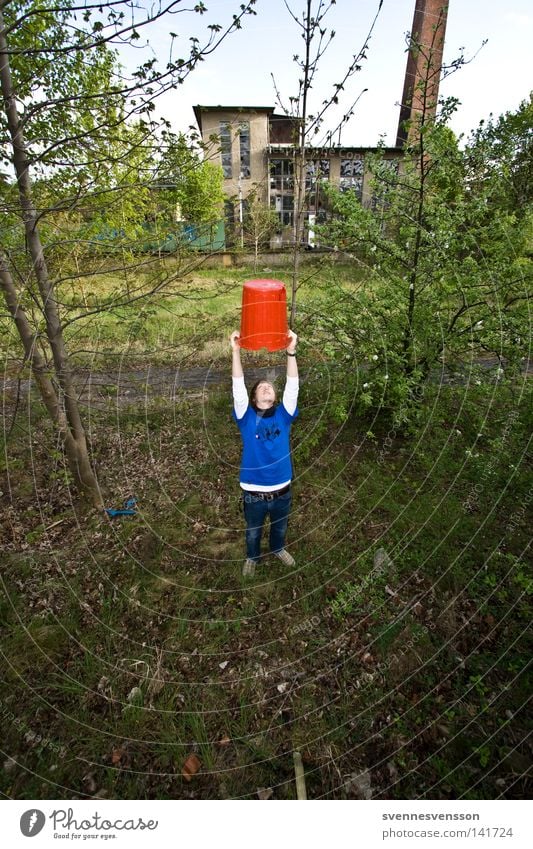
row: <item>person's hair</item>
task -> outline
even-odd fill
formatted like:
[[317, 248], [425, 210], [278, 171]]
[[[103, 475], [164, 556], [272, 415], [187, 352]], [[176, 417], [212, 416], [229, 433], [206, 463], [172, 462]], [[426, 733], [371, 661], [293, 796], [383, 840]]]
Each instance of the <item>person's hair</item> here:
[[274, 387], [274, 392], [276, 392], [274, 384], [269, 380], [265, 378], [261, 378], [256, 381], [251, 388], [249, 396], [249, 402], [252, 407], [256, 408], [256, 399], [255, 394], [257, 389], [259, 385], [263, 383], [267, 383]]

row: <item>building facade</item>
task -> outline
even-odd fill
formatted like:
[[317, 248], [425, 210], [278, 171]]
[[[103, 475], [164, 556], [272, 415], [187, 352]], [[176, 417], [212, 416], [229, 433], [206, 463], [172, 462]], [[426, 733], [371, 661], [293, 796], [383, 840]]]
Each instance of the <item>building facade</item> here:
[[[295, 139], [297, 131], [296, 120], [277, 114], [273, 107], [229, 106], [198, 106], [193, 109], [210, 160], [221, 164], [224, 175], [226, 225], [241, 231], [249, 196], [253, 193], [276, 213], [279, 223], [277, 238], [283, 244], [291, 243], [294, 239], [295, 183]], [[313, 244], [313, 223], [320, 220], [324, 213], [324, 194], [322, 188], [325, 181], [344, 191], [353, 191], [365, 206], [372, 203], [372, 193], [367, 162], [369, 154], [376, 152], [376, 148], [330, 146], [306, 149], [305, 186], [305, 238], [308, 243]], [[401, 156], [401, 148], [385, 148], [384, 157], [397, 162]]]
[[[298, 137], [298, 120], [276, 113], [272, 106], [205, 106], [199, 105], [193, 108], [208, 156], [222, 165], [226, 193], [225, 213], [227, 232], [238, 231], [242, 240], [247, 201], [252, 193], [275, 212], [279, 223], [277, 238], [282, 244], [294, 241], [295, 221], [295, 143]], [[435, 118], [439, 91], [449, 0], [415, 0], [413, 22], [409, 40], [407, 62], [400, 111], [396, 147], [381, 149], [385, 159], [391, 160], [392, 167], [399, 167], [405, 143], [420, 133], [422, 124]], [[368, 160], [376, 148], [330, 146], [306, 149], [305, 184], [305, 240], [313, 245], [313, 226], [325, 213], [324, 183], [328, 183], [343, 191], [353, 191], [365, 206], [372, 205], [373, 197]]]

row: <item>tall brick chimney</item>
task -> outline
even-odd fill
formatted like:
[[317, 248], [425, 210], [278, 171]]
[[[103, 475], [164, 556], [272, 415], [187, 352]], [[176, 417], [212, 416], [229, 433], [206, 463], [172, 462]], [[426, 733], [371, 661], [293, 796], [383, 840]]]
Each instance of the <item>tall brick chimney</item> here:
[[[416, 130], [416, 116], [422, 113], [424, 106], [424, 88], [426, 101], [425, 116], [434, 117], [437, 105], [449, 0], [416, 0], [401, 104], [396, 146], [401, 147], [407, 142], [408, 132], [404, 125], [405, 121], [413, 120], [409, 133]], [[427, 81], [426, 85], [420, 86], [421, 81]]]

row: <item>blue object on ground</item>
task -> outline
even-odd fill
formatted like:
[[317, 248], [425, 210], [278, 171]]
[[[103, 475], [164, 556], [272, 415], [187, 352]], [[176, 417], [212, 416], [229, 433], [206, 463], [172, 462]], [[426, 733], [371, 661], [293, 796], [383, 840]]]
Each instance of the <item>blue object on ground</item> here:
[[136, 498], [132, 498], [125, 501], [125, 507], [121, 509], [105, 508], [105, 512], [111, 517], [122, 516], [129, 516], [136, 515], [137, 511], [135, 508], [137, 503]]

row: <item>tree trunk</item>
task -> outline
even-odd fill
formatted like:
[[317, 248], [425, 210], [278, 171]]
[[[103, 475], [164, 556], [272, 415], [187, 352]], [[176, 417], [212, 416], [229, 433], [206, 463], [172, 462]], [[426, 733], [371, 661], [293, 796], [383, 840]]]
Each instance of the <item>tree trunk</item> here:
[[[428, 57], [425, 75], [419, 82], [420, 91], [418, 95], [421, 105], [421, 113], [416, 123], [415, 121], [409, 131], [411, 135], [411, 145], [416, 143], [418, 176], [419, 182], [416, 221], [416, 235], [411, 272], [409, 276], [409, 286], [407, 319], [405, 328], [402, 348], [404, 363], [404, 372], [409, 378], [414, 370], [414, 362], [412, 361], [413, 329], [415, 314], [416, 288], [418, 283], [418, 277], [422, 236], [424, 210], [426, 202], [426, 181], [428, 161], [425, 147], [424, 132], [429, 112], [431, 121], [434, 117], [432, 109], [436, 104], [428, 102], [428, 94], [431, 76], [434, 72], [429, 58]], [[436, 29], [433, 34], [433, 41], [436, 35]]]
[[46, 372], [46, 362], [36, 349], [34, 336], [25, 313], [20, 307], [15, 287], [5, 257], [0, 257], [0, 278], [9, 311], [14, 320], [49, 415], [57, 428], [77, 487], [89, 497], [95, 506], [102, 506], [99, 486], [91, 466], [84, 430], [80, 414], [67, 352], [65, 347], [58, 307], [53, 286], [50, 281], [37, 224], [37, 213], [33, 204], [28, 161], [22, 127], [15, 100], [5, 34], [3, 14], [0, 8], [0, 83], [3, 100], [3, 106], [7, 119], [19, 194], [19, 202], [25, 229], [26, 242], [40, 296], [40, 304], [46, 323], [46, 335], [52, 354], [54, 369], [62, 398], [57, 393]]
[[292, 329], [295, 323], [296, 309], [296, 298], [299, 280], [299, 275], [301, 252], [301, 243], [303, 236], [303, 229], [305, 190], [305, 153], [296, 157], [295, 170], [296, 195], [294, 213], [295, 217], [292, 278], [291, 304], [290, 317], [290, 325]]
[[310, 54], [311, 43], [313, 38], [311, 17], [312, 5], [312, 0], [307, 0], [304, 37], [305, 43], [304, 77], [302, 83], [302, 111], [299, 117], [301, 122], [298, 131], [298, 149], [295, 163], [294, 176], [296, 186], [295, 211], [292, 284], [290, 322], [291, 329], [294, 325], [296, 313], [296, 297], [299, 279], [299, 272], [301, 252], [301, 243], [303, 239], [304, 227], [305, 183], [306, 172], [305, 159], [307, 111], [307, 100], [309, 88]]

